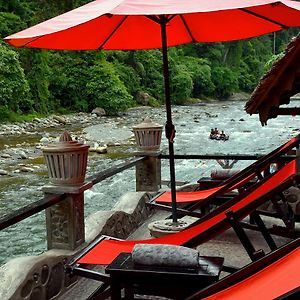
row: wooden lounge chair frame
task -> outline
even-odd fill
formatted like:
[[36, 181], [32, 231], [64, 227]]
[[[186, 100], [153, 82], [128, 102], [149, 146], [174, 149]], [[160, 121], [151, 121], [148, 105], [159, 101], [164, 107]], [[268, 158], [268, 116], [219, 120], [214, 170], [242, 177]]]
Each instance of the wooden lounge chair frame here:
[[[278, 147], [269, 153], [261, 157], [256, 161], [250, 165], [226, 180], [216, 189], [211, 189], [212, 191], [210, 194], [202, 199], [195, 200], [187, 205], [185, 209], [177, 209], [180, 216], [181, 215], [187, 215], [197, 217], [201, 216], [200, 212], [195, 212], [196, 209], [202, 208], [212, 202], [212, 199], [216, 199], [218, 197], [224, 197], [227, 193], [235, 188], [240, 185], [243, 185], [247, 183], [256, 176], [260, 180], [263, 178], [262, 173], [264, 171], [269, 167], [271, 163], [278, 162], [281, 156], [288, 153], [291, 149], [295, 148], [299, 148], [300, 139], [300, 135], [298, 135], [284, 144]], [[157, 195], [146, 204], [153, 208], [157, 208], [169, 211], [171, 211], [171, 207], [168, 205], [157, 203], [157, 200], [164, 194], [167, 192], [162, 192]], [[177, 200], [179, 199], [182, 192], [177, 192]], [[191, 195], [195, 192], [191, 192], [190, 191]]]
[[[277, 193], [295, 184], [299, 179], [299, 175], [294, 174], [290, 174], [286, 171], [291, 166], [296, 164], [294, 160], [277, 172], [261, 180], [255, 187], [253, 186], [240, 195], [220, 206], [214, 211], [206, 215], [190, 228], [184, 231], [190, 230], [195, 231], [189, 238], [181, 243], [176, 242], [172, 244], [179, 244], [190, 247], [194, 247], [210, 239], [214, 236], [224, 231], [232, 226], [240, 239], [247, 252], [252, 260], [256, 260], [262, 257], [264, 254], [262, 250], [256, 251], [244, 231], [240, 221], [254, 211], [260, 205], [269, 199], [275, 193]], [[87, 269], [86, 265], [92, 262], [84, 262], [84, 257], [97, 247], [101, 247], [101, 243], [110, 240], [115, 240], [113, 237], [101, 236], [90, 245], [82, 251], [75, 257], [71, 261], [67, 263], [66, 268], [69, 273], [78, 275], [104, 282], [104, 285], [101, 286], [101, 293], [109, 284], [109, 276]], [[197, 235], [198, 229], [197, 225], [200, 226], [207, 220], [211, 220], [216, 216], [225, 213], [227, 217], [216, 223], [213, 223], [206, 229]], [[268, 231], [264, 225], [258, 224], [271, 250], [277, 249], [276, 245]], [[262, 193], [264, 186], [270, 182], [271, 178], [278, 180], [278, 176], [286, 176], [285, 179], [266, 193]], [[240, 205], [243, 200], [247, 199], [248, 196], [251, 201], [234, 212], [235, 205]], [[123, 241], [121, 244], [128, 242], [133, 245], [136, 243], [143, 243], [148, 241], [143, 239], [142, 241]], [[251, 200], [252, 193], [258, 193], [258, 187], [261, 191], [257, 199]], [[153, 243], [162, 243], [160, 238], [151, 240]], [[171, 239], [182, 234], [182, 232], [169, 236]], [[116, 240], [116, 245], [111, 246], [112, 251], [119, 244]], [[128, 252], [120, 249], [119, 253], [124, 252]], [[108, 265], [110, 262], [106, 262]]]
[[[278, 260], [287, 255], [296, 249], [300, 247], [300, 237], [286, 244], [278, 249], [271, 252], [258, 260], [251, 263], [242, 268], [207, 287], [203, 289], [191, 296], [185, 299], [188, 300], [196, 300], [204, 299], [210, 296], [213, 296], [219, 292], [226, 289], [230, 289], [233, 285], [238, 284], [242, 281], [254, 275], [258, 272], [278, 261]], [[282, 295], [278, 295], [277, 300], [298, 299], [295, 295], [300, 295], [300, 288], [298, 287]], [[280, 281], [276, 284], [282, 284]], [[300, 278], [299, 280], [299, 286], [300, 284]]]

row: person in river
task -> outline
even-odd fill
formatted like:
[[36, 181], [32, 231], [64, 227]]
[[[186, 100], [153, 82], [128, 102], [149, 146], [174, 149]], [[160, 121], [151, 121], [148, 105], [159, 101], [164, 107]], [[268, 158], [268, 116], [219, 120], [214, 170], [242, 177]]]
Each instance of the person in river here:
[[218, 136], [218, 131], [216, 127], [215, 129], [211, 129], [210, 135], [210, 139], [216, 139]]

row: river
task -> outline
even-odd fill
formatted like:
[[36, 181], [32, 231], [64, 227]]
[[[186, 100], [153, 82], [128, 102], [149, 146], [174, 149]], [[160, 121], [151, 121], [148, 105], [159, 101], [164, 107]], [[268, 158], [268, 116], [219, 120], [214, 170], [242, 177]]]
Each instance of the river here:
[[[297, 117], [281, 116], [268, 122], [268, 126], [262, 127], [257, 115], [251, 116], [247, 115], [243, 109], [245, 102], [241, 101], [219, 102], [213, 101], [202, 105], [184, 106], [173, 106], [173, 120], [176, 127], [176, 134], [174, 148], [176, 154], [263, 154], [276, 147], [299, 132], [299, 123]], [[164, 124], [165, 120], [165, 111], [161, 108], [145, 108], [131, 110], [118, 118], [101, 119], [98, 124], [85, 128], [76, 128], [75, 132], [100, 142], [120, 141], [121, 146], [108, 147], [108, 154], [103, 155], [95, 154], [89, 155], [87, 176], [121, 162], [126, 158], [132, 156], [135, 148], [130, 139], [132, 126], [141, 122], [146, 116], [150, 116], [153, 121]], [[42, 198], [42, 186], [48, 183], [47, 172], [42, 157], [38, 156], [29, 162], [25, 160], [24, 164], [29, 163], [36, 171], [29, 173], [13, 173], [13, 175], [0, 177], [0, 212], [1, 217], [27, 204]], [[46, 248], [45, 212], [42, 212], [0, 232], [0, 264], [4, 263], [11, 258], [24, 255], [36, 255], [42, 253]], [[135, 190], [135, 176], [134, 167], [104, 181], [85, 192], [85, 216], [100, 210], [110, 210], [124, 192]], [[201, 177], [209, 175], [211, 170], [219, 166], [216, 161], [194, 160], [176, 160], [176, 180], [194, 182]], [[23, 136], [4, 138], [6, 147], [14, 147], [18, 139], [27, 140], [22, 148], [32, 147], [41, 136]], [[208, 139], [210, 129], [217, 127], [230, 136], [227, 142]], [[169, 180], [168, 161], [162, 160], [162, 180]], [[163, 153], [167, 153], [167, 142], [163, 137], [161, 149]], [[251, 162], [240, 161], [234, 166], [240, 169]], [[51, 133], [59, 135], [63, 128], [58, 128]], [[293, 101], [293, 105], [300, 105], [300, 101]], [[67, 128], [72, 132], [73, 128]]]

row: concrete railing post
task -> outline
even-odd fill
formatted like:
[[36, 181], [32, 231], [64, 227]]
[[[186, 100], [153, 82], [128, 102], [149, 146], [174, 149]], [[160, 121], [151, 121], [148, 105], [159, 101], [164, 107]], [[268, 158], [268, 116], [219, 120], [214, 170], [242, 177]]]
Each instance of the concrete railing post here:
[[85, 241], [84, 222], [84, 191], [92, 186], [92, 183], [85, 183], [85, 176], [87, 163], [88, 151], [89, 146], [80, 143], [76, 141], [72, 141], [72, 139], [68, 133], [64, 133], [61, 137], [59, 143], [50, 145], [42, 150], [47, 164], [50, 182], [50, 186], [44, 186], [43, 190], [46, 196], [54, 194], [66, 194], [66, 199], [61, 202], [46, 209], [46, 215], [47, 237], [48, 249], [54, 249], [52, 248], [74, 250]]
[[151, 121], [150, 118], [146, 118], [143, 122], [135, 126], [133, 126], [133, 130], [138, 149], [136, 156], [146, 156], [146, 158], [138, 163], [137, 162], [136, 169], [136, 191], [158, 191], [161, 186], [161, 161], [159, 157], [160, 153], [160, 149], [162, 130], [163, 126], [158, 124]]

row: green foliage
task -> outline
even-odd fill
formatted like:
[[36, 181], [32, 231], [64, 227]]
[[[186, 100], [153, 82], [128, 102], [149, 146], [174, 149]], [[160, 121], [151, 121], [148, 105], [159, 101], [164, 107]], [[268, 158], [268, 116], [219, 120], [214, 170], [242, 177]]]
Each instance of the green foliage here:
[[145, 91], [155, 98], [162, 102], [164, 101], [164, 84], [162, 72], [162, 58], [161, 51], [157, 50], [151, 50], [147, 51], [134, 51], [134, 60], [135, 64], [134, 67], [136, 71], [141, 79], [141, 84], [144, 88]]
[[148, 105], [152, 107], [160, 107], [161, 105], [161, 104], [158, 100], [153, 97], [150, 96], [149, 100]]
[[219, 43], [200, 43], [193, 45], [196, 49], [197, 57], [205, 58], [209, 60], [212, 64], [218, 64], [223, 63], [224, 54], [224, 50], [225, 44]]
[[133, 99], [120, 79], [117, 73], [112, 64], [106, 61], [101, 61], [90, 68], [90, 79], [86, 86], [89, 99], [89, 104], [91, 108], [98, 107], [104, 108], [107, 113], [111, 115], [115, 114], [120, 111], [123, 111], [130, 107], [133, 103]]
[[141, 79], [137, 72], [135, 71], [133, 67], [130, 66], [123, 63], [121, 63], [115, 62], [114, 65], [120, 79], [123, 82], [127, 89], [129, 93], [130, 94], [135, 97], [138, 91], [141, 90]]
[[197, 98], [201, 98], [203, 96], [209, 96], [213, 95], [215, 88], [214, 84], [211, 79], [211, 68], [207, 59], [204, 59], [192, 57], [184, 57], [184, 62], [186, 66], [188, 71], [190, 72], [193, 83], [193, 94], [192, 92], [193, 97]]
[[268, 72], [271, 68], [273, 64], [274, 63], [282, 57], [283, 57], [284, 53], [282, 52], [276, 55], [272, 55], [270, 59], [268, 60], [264, 66], [264, 73]]
[[259, 75], [252, 72], [251, 71], [250, 67], [243, 61], [242, 60], [238, 81], [239, 88], [243, 91], [248, 92], [252, 92], [256, 85], [256, 83], [258, 80], [257, 76]]
[[51, 62], [50, 64], [52, 72], [50, 80], [49, 90], [55, 103], [56, 109], [63, 108], [73, 111], [89, 111], [89, 106], [86, 94], [86, 85], [88, 82], [90, 77], [89, 70], [92, 65], [93, 67], [93, 61], [90, 57], [86, 57], [87, 53], [83, 52], [78, 53], [70, 52], [57, 52], [51, 52]]
[[36, 50], [38, 51], [33, 52], [31, 56], [27, 58], [31, 65], [30, 71], [26, 74], [29, 81], [31, 94], [33, 102], [34, 109], [41, 113], [46, 114], [52, 111], [52, 106], [50, 102], [49, 82], [50, 70], [47, 63], [48, 59], [48, 52], [44, 51], [40, 51]]
[[[134, 100], [139, 91], [150, 95], [149, 106], [160, 106], [164, 101], [164, 81], [162, 69], [162, 55], [160, 50], [138, 51], [42, 51], [34, 49], [12, 49], [3, 45], [0, 50], [0, 120], [16, 120], [25, 113], [47, 114], [51, 112], [90, 111], [97, 106], [101, 106], [111, 114], [124, 110], [130, 106], [136, 104]], [[211, 97], [225, 99], [235, 91], [242, 91], [251, 92], [255, 87], [259, 79], [269, 68], [274, 59], [274, 55], [282, 51], [292, 36], [298, 34], [299, 28], [247, 40], [223, 43], [194, 43], [168, 48], [169, 59], [171, 98], [174, 104], [189, 103], [191, 99]], [[90, 2], [90, 0], [0, 0], [0, 34], [2, 38], [26, 27]]]
[[0, 12], [0, 36], [3, 38], [9, 35], [14, 32], [22, 30], [25, 26], [26, 25], [20, 18], [20, 17], [12, 13], [2, 12]]
[[171, 99], [174, 104], [181, 104], [185, 103], [186, 100], [190, 98], [192, 94], [193, 84], [192, 77], [191, 79], [190, 73], [182, 71], [175, 76], [172, 77], [171, 86]]
[[216, 88], [215, 89], [215, 93], [217, 98], [219, 99], [223, 99], [223, 100], [229, 97], [233, 92], [238, 90], [238, 80], [237, 76], [231, 69], [226, 66], [217, 66], [219, 67], [214, 67], [212, 70], [212, 80]]
[[11, 113], [12, 113], [10, 109], [9, 109], [7, 105], [0, 105], [0, 122], [10, 121], [12, 119], [11, 117]]
[[18, 58], [18, 54], [14, 51], [5, 46], [0, 45], [0, 106], [3, 108], [7, 108], [3, 111], [9, 110], [17, 112], [20, 108], [26, 111], [30, 110], [31, 106], [28, 95], [29, 89], [28, 83], [25, 77], [24, 72], [21, 66]]

